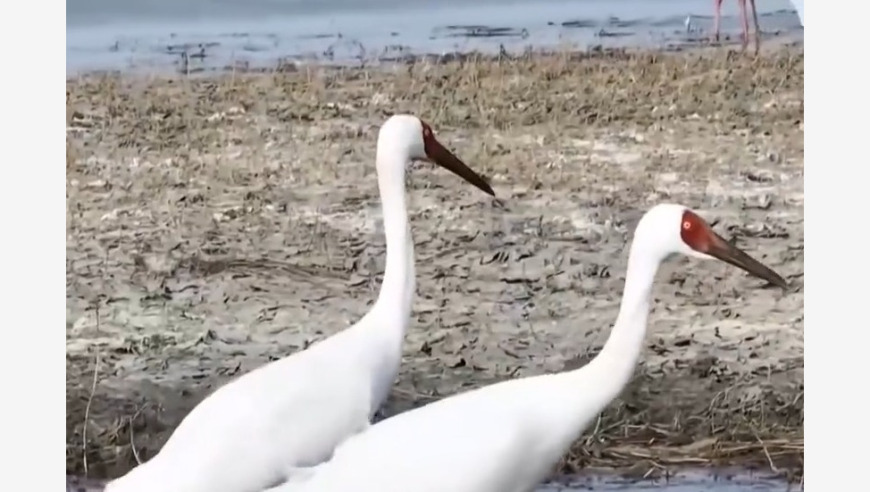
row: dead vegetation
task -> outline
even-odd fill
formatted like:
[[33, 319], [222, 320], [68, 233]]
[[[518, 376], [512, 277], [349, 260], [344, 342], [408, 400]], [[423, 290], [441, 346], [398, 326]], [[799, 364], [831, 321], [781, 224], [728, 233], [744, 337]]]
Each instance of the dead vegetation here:
[[559, 468], [564, 472], [597, 467], [627, 467], [641, 475], [662, 473], [674, 466], [735, 463], [800, 474], [803, 454], [802, 252], [803, 52], [784, 48], [754, 59], [725, 52], [557, 54], [510, 60], [469, 59], [443, 64], [421, 62], [384, 70], [314, 68], [263, 74], [230, 73], [200, 78], [93, 75], [68, 81], [67, 406], [67, 472], [112, 477], [153, 454], [180, 419], [214, 384], [330, 334], [359, 316], [374, 295], [383, 261], [382, 237], [367, 222], [378, 204], [370, 168], [377, 125], [389, 114], [408, 111], [422, 116], [473, 167], [490, 176], [506, 205], [489, 204], [444, 174], [420, 165], [410, 183], [419, 272], [415, 325], [406, 345], [408, 355], [387, 413], [399, 411], [467, 387], [563, 367], [592, 355], [609, 329], [621, 289], [622, 253], [633, 215], [655, 201], [672, 200], [721, 212], [720, 227], [736, 238], [750, 237], [766, 260], [799, 286], [780, 299], [765, 291], [739, 292], [748, 282], [738, 274], [701, 266], [707, 276], [664, 271], [648, 349], [634, 382], [585, 435]]

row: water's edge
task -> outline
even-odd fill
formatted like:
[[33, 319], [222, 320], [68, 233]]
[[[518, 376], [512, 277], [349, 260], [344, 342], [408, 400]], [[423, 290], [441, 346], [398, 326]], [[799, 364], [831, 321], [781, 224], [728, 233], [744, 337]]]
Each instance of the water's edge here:
[[[623, 476], [616, 472], [588, 474], [572, 477], [564, 477], [540, 486], [536, 492], [570, 492], [588, 490], [607, 492], [638, 492], [651, 490], [675, 492], [697, 492], [703, 490], [714, 490], [718, 492], [782, 492], [803, 491], [803, 483], [792, 483], [771, 473], [753, 472], [741, 469], [724, 469], [687, 469], [671, 472], [663, 477], [661, 470], [657, 471], [658, 478], [635, 478]], [[67, 475], [67, 492], [102, 492], [105, 481]]]
[[[696, 0], [573, 0], [566, 2], [540, 1], [528, 5], [519, 3], [470, 5], [462, 8], [422, 10], [412, 7], [387, 11], [344, 12], [280, 17], [262, 15], [258, 18], [227, 19], [223, 17], [137, 22], [122, 16], [111, 22], [94, 24], [79, 22], [67, 25], [67, 76], [97, 70], [197, 73], [228, 70], [273, 69], [279, 65], [318, 64], [356, 65], [406, 61], [423, 56], [440, 56], [451, 53], [519, 54], [527, 50], [565, 47], [575, 49], [646, 47], [668, 49], [684, 49], [708, 44], [712, 27], [711, 12], [699, 7]], [[773, 0], [760, 6], [759, 19], [766, 40], [790, 38], [802, 39], [803, 30], [795, 11], [786, 0]], [[735, 15], [725, 15], [721, 24], [726, 43], [738, 44], [739, 27]]]

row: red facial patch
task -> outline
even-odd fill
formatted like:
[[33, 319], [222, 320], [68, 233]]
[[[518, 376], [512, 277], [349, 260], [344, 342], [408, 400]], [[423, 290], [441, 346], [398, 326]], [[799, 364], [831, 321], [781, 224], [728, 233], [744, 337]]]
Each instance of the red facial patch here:
[[423, 136], [424, 140], [431, 138], [433, 138], [434, 134], [434, 133], [431, 127], [425, 122], [421, 120], [421, 124], [423, 129]]
[[422, 134], [425, 152], [429, 155], [430, 153], [431, 146], [434, 141], [434, 133], [431, 127], [424, 121], [420, 120], [422, 127]]
[[705, 221], [696, 214], [689, 210], [685, 210], [683, 214], [680, 229], [681, 238], [688, 246], [697, 251], [702, 253], [706, 253], [710, 244], [710, 240], [709, 227]]

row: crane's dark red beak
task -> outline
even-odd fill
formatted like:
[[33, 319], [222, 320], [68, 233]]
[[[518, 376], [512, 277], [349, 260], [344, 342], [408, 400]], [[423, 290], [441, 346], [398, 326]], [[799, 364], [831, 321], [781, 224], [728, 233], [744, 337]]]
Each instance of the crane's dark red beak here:
[[708, 238], [704, 253], [737, 267], [759, 278], [766, 280], [772, 284], [785, 289], [787, 288], [787, 282], [779, 275], [772, 270], [751, 257], [746, 253], [735, 246], [729, 243], [723, 238], [711, 230], [708, 229], [709, 238]]
[[424, 132], [424, 149], [427, 156], [434, 163], [452, 172], [483, 191], [492, 196], [496, 195], [486, 180], [468, 167], [456, 156], [440, 144], [435, 138], [431, 131]]

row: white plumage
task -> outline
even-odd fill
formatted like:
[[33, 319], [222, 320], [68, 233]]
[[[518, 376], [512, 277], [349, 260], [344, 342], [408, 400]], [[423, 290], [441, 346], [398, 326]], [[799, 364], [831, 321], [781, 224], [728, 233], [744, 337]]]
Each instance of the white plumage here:
[[398, 115], [388, 119], [380, 129], [377, 147], [377, 170], [387, 248], [385, 273], [379, 296], [372, 309], [356, 324], [300, 352], [262, 366], [221, 387], [195, 407], [184, 419], [157, 455], [107, 486], [106, 492], [258, 492], [304, 473], [306, 469], [329, 458], [338, 443], [368, 426], [371, 418], [387, 396], [399, 369], [403, 337], [409, 322], [415, 286], [413, 243], [409, 227], [405, 199], [405, 169], [412, 159], [431, 160], [454, 172], [489, 194], [494, 194], [488, 184], [437, 142], [430, 127], [414, 116]]
[[306, 480], [273, 488], [273, 492], [530, 492], [544, 479], [585, 428], [620, 392], [631, 376], [643, 345], [653, 281], [659, 264], [672, 254], [682, 254], [704, 259], [719, 258], [782, 287], [787, 284], [781, 277], [716, 235], [705, 221], [683, 206], [663, 203], [647, 211], [637, 227], [629, 256], [624, 295], [613, 331], [599, 355], [587, 365], [577, 370], [502, 382], [456, 395], [382, 421], [341, 444], [330, 461], [313, 468]]

